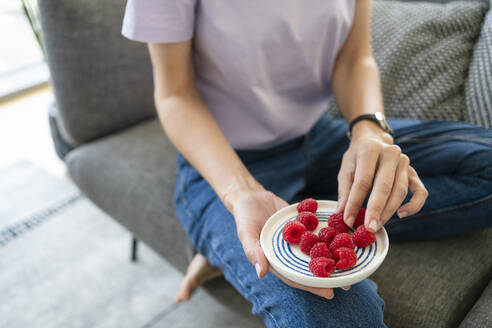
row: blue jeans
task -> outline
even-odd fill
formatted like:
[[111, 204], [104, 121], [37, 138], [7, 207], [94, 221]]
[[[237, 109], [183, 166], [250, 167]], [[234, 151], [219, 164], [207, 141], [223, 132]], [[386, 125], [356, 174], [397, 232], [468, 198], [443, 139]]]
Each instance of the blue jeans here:
[[[211, 264], [221, 269], [226, 279], [248, 300], [253, 304], [252, 313], [263, 316], [266, 327], [385, 327], [383, 320], [384, 301], [378, 296], [376, 284], [367, 279], [355, 285], [348, 291], [337, 289], [333, 300], [327, 300], [304, 291], [291, 288], [270, 273], [262, 279], [257, 278], [254, 267], [248, 262], [237, 236], [234, 220], [210, 186], [182, 156], [178, 155], [178, 173], [175, 196], [175, 204], [177, 215], [196, 250], [207, 257]], [[391, 241], [424, 239], [459, 234], [474, 230], [492, 226], [492, 134], [492, 130], [458, 122], [431, 121], [425, 122], [395, 119], [390, 121], [395, 133], [395, 141], [408, 156], [429, 192], [428, 201], [418, 214], [402, 219], [393, 217], [386, 225]], [[343, 154], [349, 142], [345, 135], [348, 126], [344, 121], [324, 116], [307, 135], [265, 151], [238, 151], [238, 154], [255, 178], [265, 187], [289, 202], [310, 196], [320, 199], [337, 199], [337, 175]]]

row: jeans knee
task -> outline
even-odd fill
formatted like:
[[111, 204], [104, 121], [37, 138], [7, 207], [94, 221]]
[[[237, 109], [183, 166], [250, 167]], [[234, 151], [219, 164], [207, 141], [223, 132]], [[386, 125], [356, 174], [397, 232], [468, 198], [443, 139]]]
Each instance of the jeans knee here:
[[268, 327], [335, 327], [386, 327], [383, 321], [384, 302], [378, 295], [376, 291], [375, 284], [367, 280], [353, 286], [350, 291], [344, 291], [338, 288], [335, 292], [335, 297], [331, 300], [320, 297], [307, 292], [292, 288], [286, 285], [282, 292], [283, 295], [271, 295], [271, 299], [265, 303], [262, 309], [266, 313], [265, 322]]

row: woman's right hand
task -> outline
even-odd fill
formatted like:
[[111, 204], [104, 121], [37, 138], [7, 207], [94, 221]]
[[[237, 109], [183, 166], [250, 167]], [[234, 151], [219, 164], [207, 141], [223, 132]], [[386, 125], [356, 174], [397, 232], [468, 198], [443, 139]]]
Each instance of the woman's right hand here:
[[328, 299], [333, 298], [334, 294], [332, 288], [317, 288], [301, 285], [287, 279], [276, 272], [269, 264], [260, 245], [260, 234], [263, 226], [270, 216], [280, 209], [289, 205], [283, 200], [270, 191], [262, 190], [255, 190], [253, 191], [242, 191], [233, 193], [227, 195], [228, 207], [235, 219], [239, 239], [242, 244], [245, 253], [249, 261], [255, 266], [257, 274], [261, 279], [269, 270], [285, 283], [291, 287], [304, 290]]

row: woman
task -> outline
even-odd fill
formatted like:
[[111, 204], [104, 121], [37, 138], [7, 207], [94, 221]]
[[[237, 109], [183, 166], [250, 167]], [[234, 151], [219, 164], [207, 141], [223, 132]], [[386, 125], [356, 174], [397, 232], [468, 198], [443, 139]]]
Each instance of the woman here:
[[[176, 300], [186, 299], [197, 285], [220, 273], [253, 305], [253, 314], [262, 315], [268, 327], [383, 326], [383, 302], [371, 280], [365, 280], [343, 291], [301, 286], [273, 272], [258, 242], [261, 228], [270, 215], [294, 200], [308, 196], [323, 199], [338, 199], [338, 211], [344, 211], [344, 221], [351, 226], [359, 209], [366, 203], [365, 227], [375, 232], [385, 224], [392, 240], [419, 239], [455, 234], [492, 225], [485, 214], [492, 209], [491, 196], [492, 164], [491, 131], [462, 123], [391, 120], [392, 132], [384, 118], [378, 70], [370, 49], [370, 0], [299, 1], [295, 0], [244, 1], [198, 0], [128, 0], [122, 33], [128, 38], [148, 43], [154, 71], [156, 105], [164, 130], [179, 151], [175, 201], [177, 214], [195, 248], [199, 253], [192, 262]], [[345, 121], [327, 116], [326, 110], [333, 95], [339, 105]], [[461, 138], [454, 138], [453, 131], [460, 131]], [[471, 203], [477, 204], [469, 210], [466, 205]], [[350, 141], [345, 135], [350, 130]]]

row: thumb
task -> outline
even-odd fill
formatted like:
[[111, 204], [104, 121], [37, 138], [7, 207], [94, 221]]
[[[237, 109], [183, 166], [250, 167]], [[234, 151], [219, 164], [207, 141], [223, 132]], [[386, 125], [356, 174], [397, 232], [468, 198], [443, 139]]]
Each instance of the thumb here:
[[288, 203], [280, 197], [276, 196], [274, 200], [274, 203], [276, 211], [277, 211], [283, 208], [288, 206]]
[[259, 238], [254, 234], [248, 233], [242, 238], [242, 242], [243, 248], [248, 259], [254, 266], [257, 274], [260, 279], [265, 276], [269, 269], [269, 263], [265, 256], [263, 251], [260, 245]]

